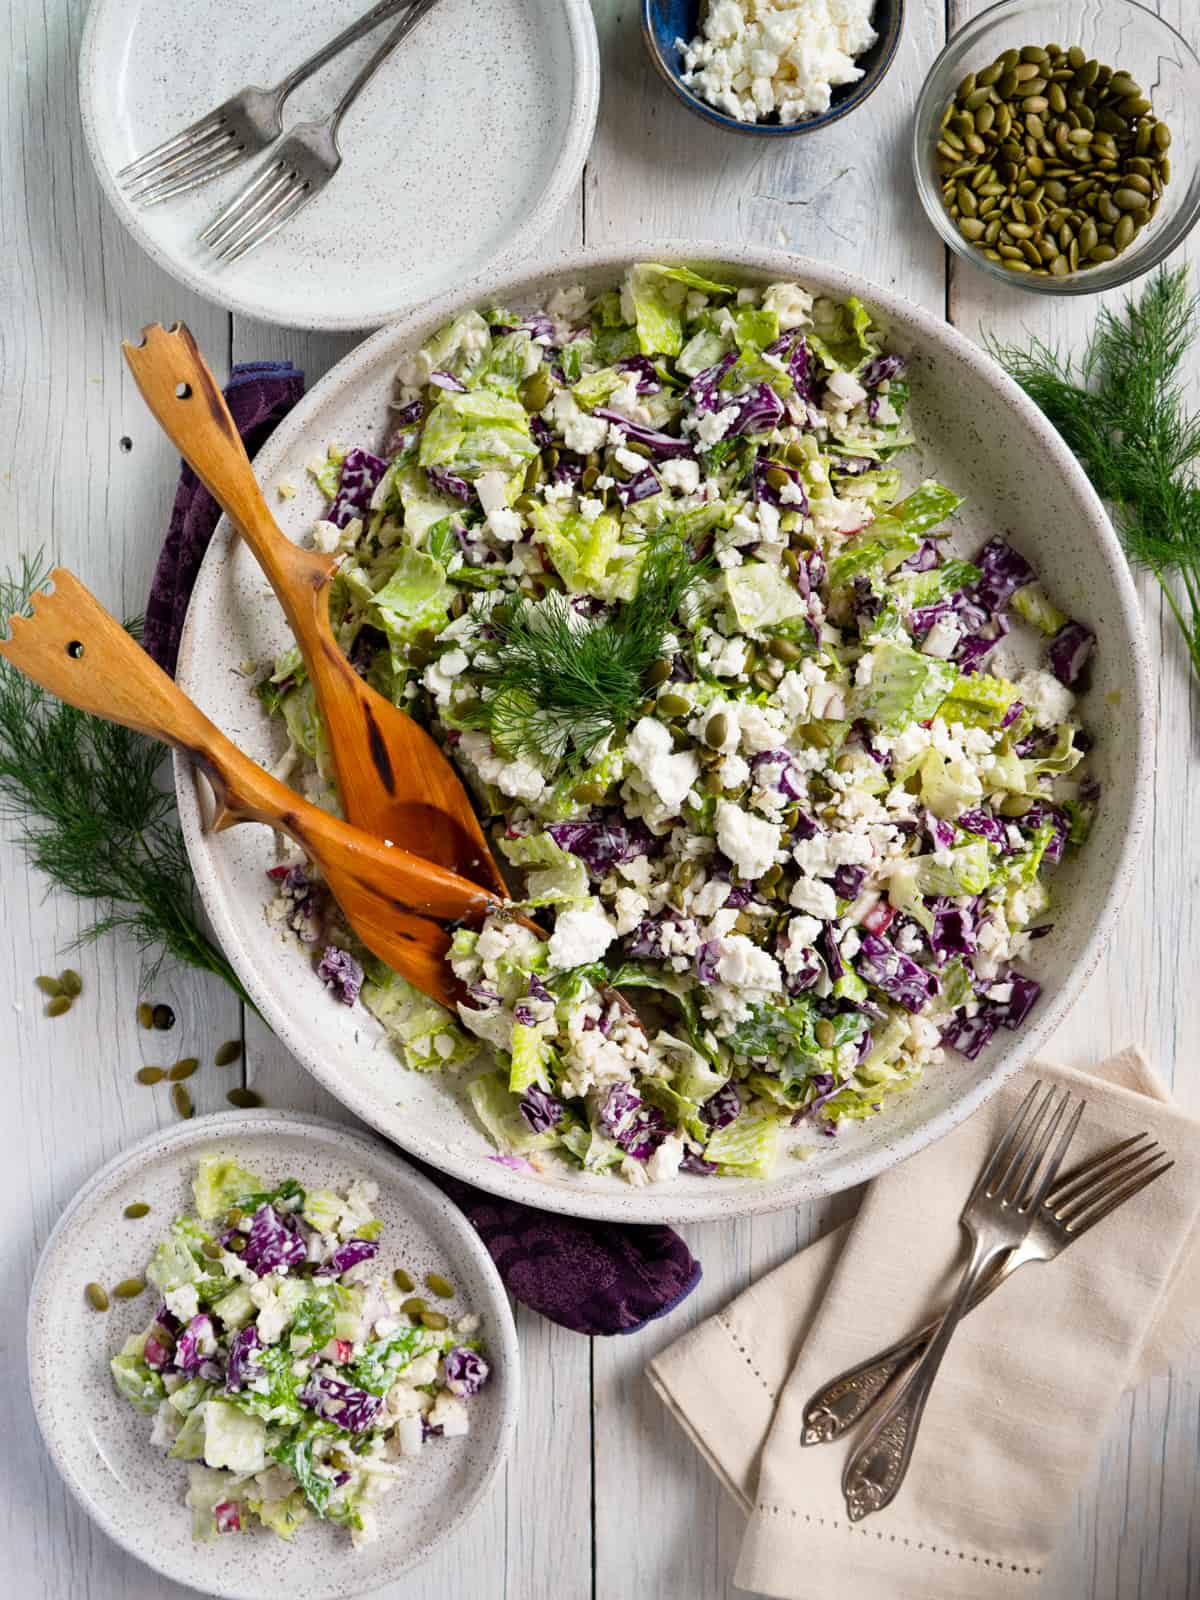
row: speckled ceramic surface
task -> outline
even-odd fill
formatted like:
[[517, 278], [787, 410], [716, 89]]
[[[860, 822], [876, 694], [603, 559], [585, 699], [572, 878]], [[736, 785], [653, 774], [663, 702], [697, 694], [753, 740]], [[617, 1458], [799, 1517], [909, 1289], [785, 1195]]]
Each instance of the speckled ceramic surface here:
[[[30, 1381], [36, 1415], [50, 1453], [73, 1493], [109, 1536], [166, 1576], [212, 1595], [239, 1600], [332, 1600], [378, 1587], [417, 1563], [468, 1516], [488, 1488], [510, 1447], [520, 1387], [516, 1333], [506, 1296], [491, 1260], [464, 1216], [427, 1181], [372, 1137], [298, 1114], [257, 1112], [200, 1118], [142, 1141], [99, 1172], [75, 1197], [47, 1241], [31, 1291], [28, 1325]], [[191, 1204], [190, 1181], [200, 1155], [224, 1152], [273, 1183], [294, 1174], [305, 1187], [342, 1187], [359, 1177], [379, 1184], [377, 1214], [385, 1223], [379, 1260], [385, 1271], [402, 1264], [419, 1281], [428, 1270], [442, 1271], [459, 1291], [450, 1310], [479, 1312], [493, 1377], [471, 1404], [471, 1434], [426, 1448], [407, 1479], [380, 1506], [380, 1539], [352, 1552], [346, 1530], [309, 1519], [290, 1545], [261, 1529], [197, 1545], [192, 1538], [185, 1463], [168, 1461], [149, 1442], [151, 1421], [116, 1393], [106, 1364], [127, 1337], [150, 1321], [153, 1291], [99, 1314], [86, 1303], [83, 1286], [94, 1279], [109, 1286], [141, 1272], [169, 1222]], [[153, 1207], [144, 1219], [125, 1219], [122, 1208], [137, 1200]]]
[[[1002, 1033], [974, 1063], [954, 1056], [876, 1118], [819, 1142], [805, 1161], [782, 1157], [772, 1178], [752, 1181], [683, 1175], [669, 1183], [635, 1189], [612, 1175], [529, 1176], [487, 1159], [494, 1153], [449, 1082], [401, 1070], [369, 1014], [337, 1005], [311, 976], [305, 954], [281, 945], [264, 920], [265, 870], [273, 858], [271, 835], [246, 826], [209, 836], [202, 825], [207, 793], [185, 765], [176, 767], [183, 824], [200, 889], [221, 941], [265, 1017], [300, 1061], [346, 1105], [414, 1154], [473, 1183], [551, 1210], [630, 1221], [688, 1221], [780, 1208], [861, 1182], [948, 1131], [1036, 1051], [1062, 1016], [1097, 961], [1134, 867], [1150, 785], [1153, 733], [1146, 647], [1133, 587], [1109, 522], [1077, 463], [1041, 416], [992, 362], [945, 323], [863, 281], [787, 253], [661, 243], [577, 254], [489, 281], [486, 293], [517, 310], [541, 304], [554, 285], [583, 281], [595, 291], [616, 281], [632, 259], [660, 259], [711, 265], [712, 274], [754, 282], [788, 277], [837, 297], [858, 293], [890, 326], [889, 346], [911, 357], [912, 421], [919, 443], [899, 461], [907, 484], [934, 474], [968, 497], [953, 544], [957, 552], [974, 552], [989, 535], [1004, 531], [1033, 562], [1061, 607], [1094, 626], [1100, 641], [1082, 710], [1097, 741], [1092, 765], [1105, 793], [1089, 848], [1055, 875], [1055, 931], [1036, 946], [1036, 972], [1046, 989], [1031, 1024], [1018, 1034]], [[247, 660], [265, 660], [290, 641], [281, 614], [253, 560], [221, 524], [197, 582], [179, 659], [179, 682], [241, 747], [268, 763], [281, 752], [280, 731], [268, 723], [239, 668]], [[258, 455], [257, 470], [285, 530], [300, 539], [324, 504], [304, 468], [330, 441], [380, 443], [397, 363], [464, 302], [452, 295], [369, 339], [327, 374]], [[296, 498], [280, 503], [272, 489], [281, 477], [300, 486]]]
[[[368, 0], [202, 0], [93, 0], [80, 53], [80, 92], [85, 136], [102, 185], [119, 218], [157, 262], [199, 294], [246, 315], [298, 328], [351, 329], [376, 327], [496, 261], [528, 251], [576, 184], [590, 145], [598, 106], [600, 62], [588, 0], [442, 0], [402, 44], [348, 114], [339, 137], [345, 164], [327, 190], [274, 238], [236, 264], [220, 265], [196, 237], [262, 162], [262, 156], [191, 193], [149, 209], [133, 206], [116, 186], [112, 174], [248, 84], [272, 85], [367, 8]], [[285, 127], [326, 115], [384, 32], [376, 29], [296, 91], [285, 107]]]

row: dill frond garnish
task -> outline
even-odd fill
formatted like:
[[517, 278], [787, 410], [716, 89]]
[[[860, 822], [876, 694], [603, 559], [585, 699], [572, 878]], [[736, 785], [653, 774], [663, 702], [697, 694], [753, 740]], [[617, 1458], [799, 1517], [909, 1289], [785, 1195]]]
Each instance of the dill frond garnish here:
[[[1200, 490], [1196, 469], [1200, 456], [1200, 418], [1186, 411], [1178, 371], [1198, 332], [1200, 306], [1188, 288], [1186, 267], [1170, 272], [1160, 268], [1137, 301], [1129, 298], [1120, 311], [1102, 310], [1082, 358], [1075, 364], [1038, 340], [1023, 348], [989, 340], [988, 349], [1043, 411], [1079, 459], [1100, 496], [1110, 505], [1116, 530], [1131, 563], [1154, 574], [1176, 618], [1195, 671], [1200, 675]], [[1177, 597], [1172, 580], [1182, 585], [1184, 603]]]
[[[0, 819], [11, 822], [29, 860], [59, 888], [77, 898], [96, 903], [96, 914], [75, 942], [89, 942], [117, 928], [128, 931], [147, 960], [144, 982], [150, 982], [166, 956], [221, 977], [245, 1003], [251, 1003], [223, 953], [204, 933], [196, 916], [194, 882], [176, 815], [173, 794], [160, 780], [166, 750], [157, 742], [56, 701], [4, 659], [0, 658]], [[31, 594], [46, 583], [48, 570], [40, 555], [22, 560], [20, 573], [0, 575], [0, 638], [11, 614], [28, 614]], [[136, 637], [138, 624], [127, 624]]]
[[662, 655], [664, 642], [694, 586], [708, 574], [712, 564], [675, 533], [653, 535], [646, 550], [635, 595], [608, 615], [594, 620], [574, 609], [567, 595], [555, 591], [540, 600], [514, 596], [486, 613], [486, 626], [496, 636], [486, 655], [476, 657], [476, 674], [491, 694], [479, 707], [474, 720], [489, 731], [497, 748], [512, 756], [563, 765], [568, 772], [584, 766], [602, 743], [636, 718], [646, 693], [645, 674]]

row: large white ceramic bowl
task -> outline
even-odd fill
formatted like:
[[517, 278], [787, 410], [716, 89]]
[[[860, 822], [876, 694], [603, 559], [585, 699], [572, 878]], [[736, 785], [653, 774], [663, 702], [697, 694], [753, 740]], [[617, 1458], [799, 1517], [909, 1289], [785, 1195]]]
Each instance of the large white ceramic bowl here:
[[[1077, 462], [1037, 410], [986, 356], [939, 319], [859, 279], [787, 253], [693, 243], [597, 248], [488, 282], [486, 296], [453, 293], [371, 337], [326, 375], [260, 453], [256, 467], [287, 532], [300, 539], [323, 505], [304, 468], [330, 441], [378, 443], [384, 433], [396, 364], [450, 315], [478, 297], [518, 308], [540, 304], [557, 283], [582, 281], [594, 290], [613, 283], [634, 259], [708, 262], [719, 276], [749, 282], [788, 278], [837, 297], [858, 294], [889, 324], [889, 345], [910, 358], [917, 448], [901, 459], [907, 482], [934, 474], [968, 497], [956, 546], [972, 552], [991, 534], [1006, 533], [1034, 564], [1061, 606], [1095, 628], [1100, 640], [1082, 710], [1097, 741], [1092, 764], [1105, 792], [1088, 849], [1055, 875], [1055, 931], [1036, 946], [1036, 970], [1045, 990], [1031, 1023], [1020, 1034], [1002, 1033], [974, 1063], [954, 1056], [880, 1116], [823, 1141], [806, 1161], [782, 1158], [773, 1178], [752, 1181], [693, 1176], [639, 1189], [611, 1176], [530, 1176], [503, 1167], [450, 1083], [401, 1070], [369, 1015], [334, 1004], [308, 972], [304, 955], [281, 945], [264, 920], [265, 869], [272, 858], [272, 837], [253, 827], [206, 835], [203, 786], [180, 761], [176, 779], [184, 829], [200, 890], [221, 942], [267, 1020], [302, 1063], [346, 1105], [403, 1147], [440, 1168], [486, 1188], [551, 1210], [624, 1221], [686, 1221], [781, 1208], [866, 1180], [952, 1129], [1025, 1062], [1052, 1031], [1095, 966], [1134, 868], [1150, 783], [1152, 730], [1146, 649], [1134, 590], [1109, 521]], [[178, 681], [238, 744], [264, 762], [279, 754], [279, 735], [262, 714], [239, 667], [247, 659], [264, 659], [289, 641], [282, 615], [254, 561], [222, 522], [197, 582], [180, 653]], [[294, 499], [277, 502], [272, 487], [283, 476], [301, 487]]]

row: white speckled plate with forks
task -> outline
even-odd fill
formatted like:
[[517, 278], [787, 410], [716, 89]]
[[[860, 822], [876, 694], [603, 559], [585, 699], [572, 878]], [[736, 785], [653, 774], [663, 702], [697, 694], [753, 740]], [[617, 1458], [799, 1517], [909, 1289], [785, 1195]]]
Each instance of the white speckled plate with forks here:
[[[598, 48], [588, 0], [442, 0], [398, 48], [348, 114], [340, 135], [343, 165], [327, 189], [266, 243], [237, 262], [223, 266], [197, 236], [267, 159], [263, 154], [188, 194], [146, 209], [130, 202], [113, 174], [250, 83], [269, 87], [367, 8], [369, 0], [193, 0], [93, 0], [82, 41], [79, 84], [84, 134], [103, 189], [124, 226], [160, 266], [207, 299], [251, 317], [293, 327], [336, 330], [375, 328], [424, 300], [462, 284], [496, 261], [529, 252], [577, 183], [591, 142], [599, 97]], [[326, 114], [393, 23], [387, 21], [299, 88], [285, 106], [285, 129]]]
[[[45, 1246], [31, 1291], [28, 1321], [30, 1386], [37, 1420], [53, 1460], [77, 1499], [108, 1535], [163, 1575], [214, 1596], [248, 1600], [286, 1594], [289, 1600], [330, 1600], [376, 1589], [415, 1565], [469, 1516], [492, 1484], [512, 1441], [519, 1391], [518, 1349], [511, 1311], [495, 1266], [465, 1216], [427, 1180], [371, 1135], [294, 1113], [259, 1111], [199, 1118], [145, 1138], [97, 1173], [68, 1205]], [[146, 1326], [155, 1308], [151, 1290], [134, 1300], [112, 1299], [109, 1311], [100, 1315], [85, 1300], [84, 1285], [94, 1280], [109, 1286], [141, 1272], [173, 1217], [192, 1207], [191, 1179], [200, 1156], [225, 1153], [272, 1184], [294, 1175], [303, 1186], [341, 1188], [358, 1178], [379, 1184], [376, 1213], [384, 1224], [379, 1261], [387, 1272], [402, 1264], [417, 1281], [433, 1270], [450, 1278], [458, 1293], [449, 1310], [477, 1312], [492, 1376], [471, 1404], [471, 1433], [428, 1446], [397, 1489], [379, 1503], [379, 1540], [353, 1551], [346, 1529], [310, 1519], [289, 1544], [262, 1529], [201, 1544], [192, 1540], [185, 1462], [168, 1460], [150, 1441], [151, 1419], [138, 1413], [113, 1387], [107, 1364], [128, 1336]], [[131, 1201], [150, 1204], [149, 1216], [128, 1220], [122, 1212]]]

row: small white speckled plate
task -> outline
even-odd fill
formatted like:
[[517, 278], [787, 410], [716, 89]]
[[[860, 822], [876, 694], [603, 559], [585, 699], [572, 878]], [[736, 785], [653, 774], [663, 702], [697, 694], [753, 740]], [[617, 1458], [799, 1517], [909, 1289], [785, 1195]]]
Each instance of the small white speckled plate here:
[[[113, 174], [247, 85], [271, 86], [368, 7], [363, 0], [93, 0], [82, 42], [79, 85], [85, 138], [102, 185], [120, 220], [158, 264], [204, 297], [251, 317], [295, 327], [344, 330], [377, 327], [413, 305], [464, 282], [498, 258], [530, 250], [575, 186], [590, 146], [598, 106], [600, 61], [588, 0], [444, 0], [406, 39], [350, 111], [340, 134], [344, 165], [326, 191], [271, 240], [239, 262], [221, 266], [197, 235], [264, 160], [261, 156], [187, 195], [150, 208], [136, 207], [116, 185]], [[326, 115], [390, 24], [386, 22], [299, 88], [285, 106], [285, 127]]]
[[[198, 1119], [143, 1140], [92, 1177], [71, 1203], [47, 1240], [32, 1287], [28, 1323], [31, 1392], [37, 1419], [52, 1458], [81, 1504], [110, 1536], [161, 1574], [211, 1595], [249, 1600], [284, 1594], [291, 1600], [332, 1600], [378, 1587], [420, 1562], [470, 1514], [490, 1486], [510, 1446], [518, 1403], [519, 1357], [511, 1311], [496, 1269], [464, 1215], [379, 1140], [299, 1113], [249, 1112]], [[106, 1315], [91, 1310], [82, 1291], [89, 1280], [111, 1285], [141, 1272], [171, 1219], [192, 1205], [190, 1184], [197, 1159], [211, 1152], [224, 1152], [273, 1183], [293, 1174], [304, 1186], [341, 1188], [358, 1177], [379, 1184], [376, 1212], [384, 1224], [379, 1261], [386, 1271], [402, 1264], [418, 1282], [431, 1269], [449, 1277], [458, 1292], [449, 1313], [478, 1312], [493, 1376], [471, 1404], [471, 1434], [430, 1445], [412, 1465], [411, 1475], [379, 1504], [380, 1539], [353, 1552], [346, 1530], [309, 1519], [290, 1545], [261, 1529], [200, 1544], [192, 1540], [185, 1464], [168, 1460], [149, 1442], [151, 1422], [116, 1393], [107, 1361], [153, 1314], [152, 1289], [134, 1301], [114, 1300]], [[152, 1206], [145, 1219], [125, 1219], [122, 1209], [135, 1200]]]

